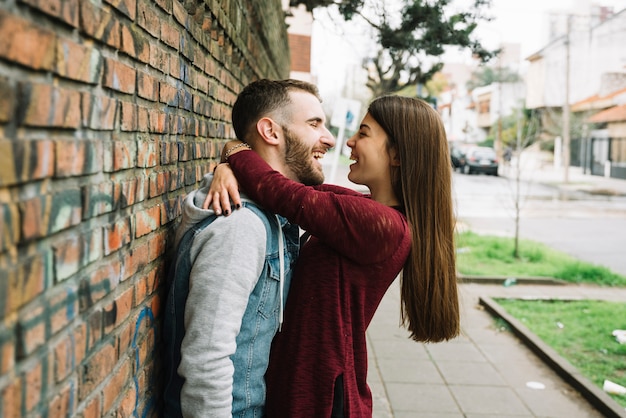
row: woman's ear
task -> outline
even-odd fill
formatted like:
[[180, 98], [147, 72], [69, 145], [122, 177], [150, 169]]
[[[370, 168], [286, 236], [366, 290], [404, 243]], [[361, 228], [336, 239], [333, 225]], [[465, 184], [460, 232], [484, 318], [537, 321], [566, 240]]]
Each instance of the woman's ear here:
[[271, 119], [267, 117], [263, 117], [256, 123], [258, 133], [265, 142], [275, 145], [279, 142], [279, 125], [277, 124]]
[[390, 148], [389, 153], [391, 165], [392, 166], [396, 167], [401, 165], [400, 162], [399, 154], [397, 149], [394, 145], [394, 147]]

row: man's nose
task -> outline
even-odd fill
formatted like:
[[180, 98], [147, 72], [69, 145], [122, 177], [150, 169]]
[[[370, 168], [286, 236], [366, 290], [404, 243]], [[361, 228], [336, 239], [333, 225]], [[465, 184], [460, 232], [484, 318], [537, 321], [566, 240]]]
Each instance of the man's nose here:
[[325, 127], [325, 134], [323, 137], [323, 142], [330, 148], [334, 147], [336, 143], [336, 140], [332, 133]]

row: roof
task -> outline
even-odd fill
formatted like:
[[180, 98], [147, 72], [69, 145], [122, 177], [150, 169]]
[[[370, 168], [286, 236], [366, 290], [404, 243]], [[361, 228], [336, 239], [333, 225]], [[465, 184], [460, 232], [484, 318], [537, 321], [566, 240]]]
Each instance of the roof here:
[[602, 96], [596, 94], [571, 105], [571, 110], [574, 112], [578, 112], [588, 110], [606, 109], [619, 103], [614, 100], [616, 97], [623, 95], [626, 97], [626, 88], [622, 88], [624, 89], [617, 90], [609, 94]]
[[617, 106], [607, 109], [596, 114], [589, 118], [588, 117], [588, 122], [595, 123], [621, 122], [626, 122], [626, 104]]

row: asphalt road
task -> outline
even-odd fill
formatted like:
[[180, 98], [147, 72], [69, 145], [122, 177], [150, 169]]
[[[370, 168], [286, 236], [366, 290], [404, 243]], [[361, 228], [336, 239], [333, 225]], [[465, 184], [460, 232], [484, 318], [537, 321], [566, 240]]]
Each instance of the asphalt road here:
[[458, 219], [474, 231], [509, 236], [515, 236], [516, 203], [519, 203], [519, 218], [520, 238], [534, 240], [588, 262], [605, 266], [618, 273], [626, 275], [626, 197], [617, 197], [597, 196], [577, 191], [565, 193], [555, 188], [538, 183], [520, 182], [519, 189], [515, 181], [506, 178], [480, 175], [472, 176], [454, 173], [454, 195], [456, 211]]

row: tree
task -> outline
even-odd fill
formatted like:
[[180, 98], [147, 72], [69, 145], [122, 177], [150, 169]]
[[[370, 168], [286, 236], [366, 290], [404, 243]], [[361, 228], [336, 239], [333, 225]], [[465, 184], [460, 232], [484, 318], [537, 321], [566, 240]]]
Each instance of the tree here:
[[522, 166], [521, 161], [522, 152], [537, 141], [539, 132], [539, 118], [533, 110], [518, 108], [515, 115], [505, 120], [506, 128], [503, 132], [503, 141], [512, 152], [514, 162], [511, 168], [515, 170], [512, 177], [515, 187], [513, 192], [515, 233], [514, 234], [514, 258], [520, 258], [519, 243], [520, 238], [519, 236], [522, 204], [521, 181], [521, 176]]
[[521, 77], [517, 72], [505, 67], [501, 67], [481, 66], [479, 69], [473, 72], [470, 80], [467, 82], [466, 86], [468, 90], [472, 90], [478, 87], [486, 86], [497, 82], [504, 83], [513, 83], [521, 81]]
[[347, 22], [357, 16], [363, 19], [374, 31], [374, 37], [377, 41], [377, 48], [365, 62], [364, 66], [368, 73], [367, 86], [375, 96], [386, 93], [396, 92], [409, 85], [426, 84], [443, 65], [440, 58], [446, 50], [445, 46], [457, 46], [462, 49], [468, 49], [482, 62], [487, 62], [499, 52], [486, 50], [473, 36], [479, 20], [491, 20], [481, 14], [481, 10], [489, 6], [492, 0], [473, 0], [473, 4], [468, 11], [457, 11], [452, 8], [452, 0], [397, 0], [397, 4], [401, 6], [399, 13], [388, 13], [384, 0], [291, 0], [290, 5], [295, 6], [303, 3], [309, 11], [321, 7], [335, 6]]

